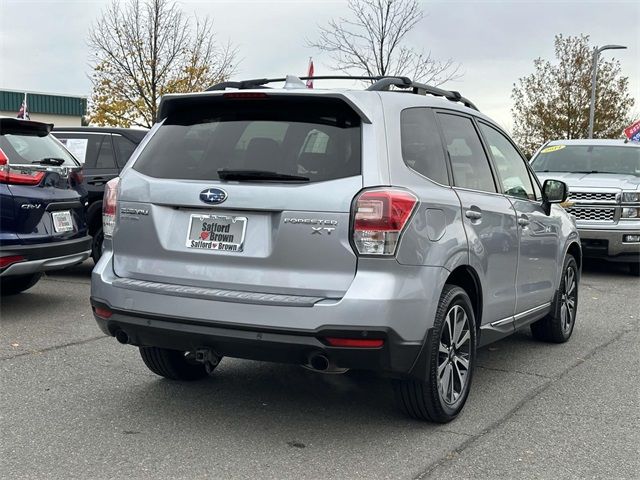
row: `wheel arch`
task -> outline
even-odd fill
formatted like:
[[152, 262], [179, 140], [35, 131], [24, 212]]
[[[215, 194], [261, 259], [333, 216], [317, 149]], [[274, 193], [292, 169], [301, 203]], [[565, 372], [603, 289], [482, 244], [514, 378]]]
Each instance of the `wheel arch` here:
[[482, 322], [483, 302], [483, 298], [482, 287], [476, 271], [470, 265], [460, 265], [450, 273], [445, 283], [458, 286], [463, 289], [469, 296], [472, 302], [476, 323], [476, 329], [478, 331]]

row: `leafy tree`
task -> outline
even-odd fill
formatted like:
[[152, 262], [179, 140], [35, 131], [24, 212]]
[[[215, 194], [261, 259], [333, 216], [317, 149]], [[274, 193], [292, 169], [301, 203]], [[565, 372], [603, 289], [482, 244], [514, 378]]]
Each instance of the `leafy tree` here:
[[[514, 127], [513, 136], [529, 156], [545, 141], [553, 139], [576, 139], [588, 137], [589, 112], [590, 103], [593, 49], [589, 44], [589, 35], [573, 36], [556, 35], [555, 40], [555, 50], [556, 64], [541, 58], [534, 59], [535, 72], [518, 80], [512, 89]], [[617, 138], [631, 121], [630, 114], [634, 101], [629, 92], [628, 77], [622, 76], [620, 62], [613, 59], [608, 60], [601, 57], [598, 63], [594, 129], [594, 138]]]
[[366, 76], [400, 75], [435, 85], [460, 77], [459, 68], [451, 59], [444, 61], [435, 60], [429, 52], [407, 45], [406, 36], [423, 18], [424, 14], [416, 0], [349, 0], [348, 5], [350, 16], [330, 20], [327, 26], [321, 27], [318, 41], [307, 41], [309, 46], [328, 53], [334, 63], [333, 69], [350, 74], [355, 73]]
[[237, 51], [230, 43], [220, 45], [216, 42], [212, 22], [209, 18], [197, 19], [193, 22], [187, 17], [173, 0], [113, 0], [90, 32], [88, 41], [93, 57], [93, 70], [91, 77], [93, 89], [90, 101], [90, 121], [99, 125], [137, 126], [150, 127], [155, 121], [159, 99], [163, 94], [201, 90], [214, 83], [227, 79], [235, 70]]

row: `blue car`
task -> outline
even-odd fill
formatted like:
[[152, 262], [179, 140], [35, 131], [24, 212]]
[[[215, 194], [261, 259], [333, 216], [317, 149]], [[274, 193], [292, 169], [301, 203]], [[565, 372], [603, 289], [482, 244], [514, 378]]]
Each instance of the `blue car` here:
[[82, 167], [74, 157], [49, 133], [54, 125], [20, 119], [0, 117], [0, 291], [3, 296], [22, 292], [35, 285], [45, 270], [59, 269], [79, 263], [87, 259], [91, 251], [91, 239], [88, 235], [85, 217], [87, 191], [82, 185]]

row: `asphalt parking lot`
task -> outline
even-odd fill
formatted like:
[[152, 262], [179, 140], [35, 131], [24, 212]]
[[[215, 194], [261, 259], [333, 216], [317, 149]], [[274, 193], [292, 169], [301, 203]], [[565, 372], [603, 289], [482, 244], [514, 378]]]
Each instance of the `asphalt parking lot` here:
[[577, 326], [571, 341], [564, 345], [539, 344], [526, 331], [481, 350], [472, 392], [463, 414], [451, 424], [437, 426], [409, 420], [397, 413], [386, 380], [358, 371], [339, 376], [315, 374], [299, 367], [224, 359], [213, 378], [187, 384], [163, 380], [146, 370], [135, 348], [123, 346], [98, 332], [88, 303], [90, 262], [70, 270], [50, 274], [29, 292], [2, 300], [0, 331], [0, 478], [390, 478], [640, 478], [640, 282], [620, 268], [588, 263], [582, 279]]

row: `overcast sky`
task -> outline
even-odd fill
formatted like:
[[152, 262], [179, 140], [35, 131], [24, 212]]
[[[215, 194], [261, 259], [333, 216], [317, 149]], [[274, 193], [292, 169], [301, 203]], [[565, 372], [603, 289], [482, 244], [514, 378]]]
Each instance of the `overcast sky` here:
[[[559, 32], [566, 35], [589, 34], [595, 46], [615, 43], [629, 46], [627, 51], [606, 52], [608, 58], [613, 54], [621, 61], [624, 74], [630, 77], [632, 93], [636, 101], [635, 112], [640, 111], [640, 1], [545, 1], [531, 2], [503, 1], [459, 1], [421, 2], [426, 16], [408, 38], [408, 42], [431, 52], [436, 59], [451, 58], [462, 64], [463, 77], [444, 86], [459, 91], [477, 104], [480, 109], [509, 129], [511, 125], [510, 96], [513, 83], [533, 71], [533, 58], [553, 58], [553, 36]], [[89, 96], [90, 92], [89, 71], [89, 53], [86, 41], [88, 30], [107, 4], [107, 0], [0, 0], [0, 88]], [[331, 74], [329, 59], [305, 46], [305, 38], [316, 38], [318, 25], [326, 23], [329, 18], [347, 14], [345, 1], [296, 0], [284, 1], [256, 0], [252, 1], [180, 0], [184, 10], [192, 15], [212, 17], [220, 40], [229, 39], [238, 46], [242, 59], [236, 78], [249, 78], [305, 74], [309, 55], [314, 57], [316, 75]]]

